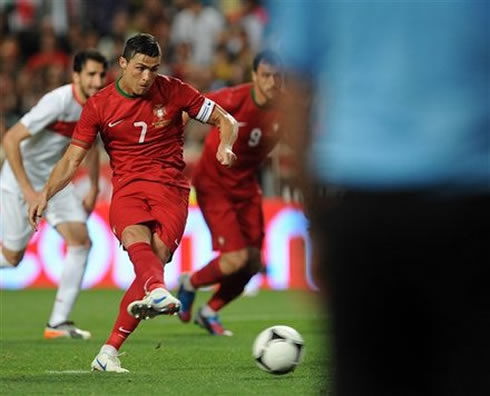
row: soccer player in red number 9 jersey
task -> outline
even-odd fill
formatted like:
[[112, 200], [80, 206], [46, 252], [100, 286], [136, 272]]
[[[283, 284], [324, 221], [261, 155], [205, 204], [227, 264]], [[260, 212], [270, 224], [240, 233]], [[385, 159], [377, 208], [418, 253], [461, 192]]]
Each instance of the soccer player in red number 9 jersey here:
[[192, 275], [186, 274], [181, 276], [178, 297], [182, 304], [179, 316], [182, 321], [187, 322], [191, 319], [191, 310], [197, 288], [219, 283], [219, 289], [213, 294], [208, 303], [199, 309], [194, 321], [214, 335], [232, 335], [231, 331], [225, 329], [218, 317], [218, 311], [241, 294], [251, 277], [261, 269], [261, 248], [264, 235], [264, 226], [261, 191], [256, 175], [259, 167], [279, 140], [279, 114], [275, 107], [275, 103], [281, 91], [282, 77], [279, 68], [280, 62], [278, 56], [270, 51], [264, 51], [256, 56], [253, 63], [253, 82], [219, 90], [206, 96], [219, 104], [237, 119], [239, 126], [239, 134], [234, 146], [234, 151], [238, 157], [232, 168], [218, 167], [212, 157], [219, 144], [219, 131], [213, 128], [207, 137], [202, 156], [196, 168], [193, 180], [199, 205], [212, 234], [213, 248], [222, 254]]
[[118, 316], [110, 336], [92, 363], [91, 368], [98, 371], [127, 372], [121, 365], [118, 356], [118, 350], [127, 337], [135, 330], [140, 320], [163, 314], [175, 314], [182, 304], [166, 290], [164, 285], [163, 268], [180, 242], [184, 230], [187, 214], [189, 185], [182, 173], [184, 166], [182, 157], [183, 147], [182, 111], [202, 122], [212, 124], [220, 129], [220, 141], [215, 153], [215, 159], [222, 166], [231, 166], [236, 157], [231, 149], [237, 135], [238, 126], [234, 118], [211, 100], [206, 98], [193, 88], [177, 79], [157, 74], [161, 58], [161, 50], [154, 37], [148, 34], [137, 34], [128, 40], [119, 61], [122, 72], [120, 79], [99, 92], [87, 102], [73, 135], [72, 141], [65, 154], [53, 170], [39, 198], [29, 209], [29, 218], [32, 226], [36, 227], [37, 218], [41, 216], [49, 199], [69, 181], [95, 139], [96, 135], [100, 133], [110, 160], [113, 176], [113, 193], [110, 212], [110, 223], [114, 233], [127, 251], [137, 276], [126, 292], [121, 302]]

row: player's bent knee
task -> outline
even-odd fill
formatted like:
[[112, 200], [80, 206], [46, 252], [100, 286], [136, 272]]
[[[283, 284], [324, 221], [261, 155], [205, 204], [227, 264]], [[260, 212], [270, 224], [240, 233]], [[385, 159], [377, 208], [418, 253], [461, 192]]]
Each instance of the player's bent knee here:
[[60, 232], [68, 246], [82, 246], [87, 248], [91, 248], [91, 242], [86, 224], [82, 223], [65, 223], [57, 226], [57, 230]]
[[22, 260], [24, 256], [25, 250], [19, 251], [13, 251], [9, 250], [4, 247], [2, 249], [2, 253], [4, 257], [8, 262], [8, 263], [14, 267], [18, 266], [19, 264]]
[[249, 254], [246, 248], [238, 251], [225, 253], [222, 256], [223, 259], [228, 267], [231, 271], [229, 272], [236, 272], [241, 270], [246, 267], [249, 258]]
[[260, 250], [258, 248], [250, 247], [249, 249], [248, 247], [249, 260], [248, 258], [247, 268], [250, 273], [255, 274], [261, 271], [262, 267], [261, 254]]
[[262, 268], [262, 263], [260, 259], [252, 259], [248, 261], [247, 267], [248, 271], [252, 274], [256, 274], [260, 272]]
[[165, 265], [168, 261], [170, 256], [170, 252], [167, 247], [163, 247], [156, 249], [156, 251], [154, 250], [156, 254], [162, 263], [162, 265]]
[[72, 240], [73, 241], [67, 242], [67, 246], [72, 247], [82, 247], [87, 249], [91, 249], [92, 245], [93, 245], [91, 240], [89, 238], [86, 239]]
[[92, 242], [87, 232], [85, 232], [70, 238], [70, 239], [66, 241], [67, 245], [70, 246], [78, 246], [87, 248], [91, 248], [92, 246]]
[[154, 233], [152, 238], [151, 245], [154, 252], [158, 257], [164, 266], [167, 262], [168, 262], [171, 255], [170, 251], [168, 248], [156, 233]]
[[131, 244], [142, 242], [151, 244], [151, 234], [150, 230], [147, 226], [141, 225], [130, 225], [123, 230], [121, 234], [121, 241], [125, 248], [128, 248]]

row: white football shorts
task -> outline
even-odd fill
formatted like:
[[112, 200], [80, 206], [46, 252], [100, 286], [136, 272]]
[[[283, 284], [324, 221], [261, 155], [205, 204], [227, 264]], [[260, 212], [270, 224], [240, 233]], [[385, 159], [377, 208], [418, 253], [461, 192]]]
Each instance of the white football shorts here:
[[[28, 206], [20, 193], [16, 193], [0, 189], [0, 224], [2, 239], [2, 245], [8, 249], [14, 251], [20, 251], [25, 249], [33, 233], [33, 231], [28, 221]], [[87, 214], [84, 209], [81, 201], [75, 194], [73, 185], [69, 184], [62, 190], [50, 199], [44, 216], [49, 224], [54, 227], [62, 223], [69, 222], [80, 222], [85, 223], [87, 219]]]

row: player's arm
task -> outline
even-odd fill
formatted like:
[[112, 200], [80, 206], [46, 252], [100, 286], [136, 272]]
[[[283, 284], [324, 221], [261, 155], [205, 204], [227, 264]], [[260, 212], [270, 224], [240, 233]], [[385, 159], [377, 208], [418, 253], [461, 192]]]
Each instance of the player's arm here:
[[97, 198], [99, 191], [99, 185], [100, 163], [100, 157], [99, 150], [97, 144], [94, 144], [90, 150], [86, 155], [84, 163], [88, 170], [88, 174], [91, 186], [87, 194], [83, 200], [83, 205], [87, 213], [91, 213], [94, 209]]
[[46, 184], [37, 200], [29, 206], [29, 222], [34, 229], [37, 229], [37, 222], [46, 208], [48, 200], [67, 185], [72, 179], [76, 171], [87, 154], [88, 150], [77, 145], [70, 144], [62, 157], [58, 162], [52, 171]]
[[32, 136], [30, 132], [22, 123], [18, 122], [7, 131], [2, 142], [6, 156], [16, 179], [27, 202], [31, 202], [35, 197], [35, 191], [28, 177], [24, 167], [20, 147], [22, 141]]
[[3, 143], [6, 155], [15, 177], [20, 187], [26, 201], [30, 203], [36, 199], [37, 193], [34, 189], [27, 175], [24, 165], [20, 147], [22, 141], [33, 136], [38, 133], [42, 133], [46, 126], [53, 122], [63, 112], [65, 105], [63, 100], [56, 91], [51, 91], [42, 97], [36, 105], [27, 113], [23, 116], [21, 120], [17, 123], [6, 133]]
[[189, 121], [191, 117], [189, 115], [187, 112], [182, 112], [182, 125], [185, 127]]
[[232, 152], [233, 145], [237, 138], [238, 134], [238, 123], [233, 116], [228, 113], [221, 107], [217, 104], [215, 104], [212, 112], [207, 123], [216, 126], [220, 132], [220, 142], [216, 156], [217, 159], [222, 165], [230, 167], [236, 159], [236, 155]]
[[216, 126], [220, 131], [220, 144], [216, 156], [218, 161], [225, 166], [231, 166], [236, 159], [236, 155], [232, 152], [232, 147], [238, 135], [238, 123], [232, 116], [216, 103], [210, 99], [204, 97], [194, 88], [187, 84], [175, 79], [174, 81], [176, 92], [175, 96], [181, 100], [182, 110], [187, 113], [191, 117], [201, 122]]

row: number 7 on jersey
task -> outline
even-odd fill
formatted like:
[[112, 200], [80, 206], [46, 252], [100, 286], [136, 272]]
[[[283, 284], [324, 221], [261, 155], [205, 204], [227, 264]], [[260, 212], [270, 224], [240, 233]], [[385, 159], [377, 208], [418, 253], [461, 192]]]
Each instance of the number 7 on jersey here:
[[147, 126], [146, 122], [142, 121], [138, 121], [133, 124], [136, 127], [141, 127], [141, 131], [138, 143], [142, 143], [144, 142], [147, 130]]

